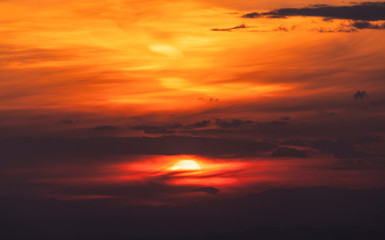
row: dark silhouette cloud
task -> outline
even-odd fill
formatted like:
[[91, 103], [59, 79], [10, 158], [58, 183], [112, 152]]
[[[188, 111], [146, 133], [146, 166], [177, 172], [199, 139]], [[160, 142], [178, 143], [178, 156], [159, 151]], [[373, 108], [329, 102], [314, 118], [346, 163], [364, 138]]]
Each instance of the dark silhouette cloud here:
[[215, 124], [216, 127], [220, 129], [259, 129], [274, 128], [274, 127], [286, 125], [288, 120], [291, 118], [289, 117], [282, 117], [280, 121], [278, 120], [274, 120], [267, 122], [263, 122], [248, 120], [233, 119], [231, 120], [216, 119]]
[[204, 102], [212, 103], [220, 101], [218, 100], [220, 99], [213, 97], [206, 97], [208, 98], [199, 97], [198, 100]]
[[191, 124], [187, 124], [185, 127], [189, 129], [194, 129], [207, 127], [211, 125], [211, 121], [209, 120], [202, 120], [204, 121], [199, 121]]
[[366, 157], [369, 155], [368, 154], [356, 150], [354, 146], [351, 142], [344, 139], [337, 139], [336, 141], [328, 140], [321, 140], [309, 141], [309, 145], [314, 148], [322, 151], [327, 153], [334, 154], [335, 157], [340, 158], [359, 158]]
[[359, 143], [379, 143], [383, 142], [382, 138], [379, 136], [364, 136], [357, 139], [358, 144]]
[[248, 28], [245, 24], [243, 24], [230, 28], [215, 28], [209, 30], [213, 31], [230, 31], [239, 29]]
[[352, 24], [352, 26], [358, 29], [385, 29], [385, 23], [379, 24], [375, 24], [368, 21], [354, 21]]
[[343, 161], [339, 161], [334, 164], [332, 164], [328, 166], [320, 167], [321, 170], [326, 169], [337, 170], [341, 171], [350, 170], [362, 171], [373, 170], [379, 171], [377, 170], [385, 170], [385, 165], [384, 156], [381, 158], [371, 157], [367, 157], [360, 159], [343, 159]]
[[366, 2], [364, 3], [360, 3], [349, 6], [340, 6], [318, 5], [313, 5], [308, 7], [302, 8], [282, 8], [267, 12], [254, 12], [246, 14], [241, 17], [245, 18], [258, 18], [262, 17], [275, 18], [283, 18], [295, 16], [302, 16], [321, 17], [331, 19], [348, 19], [355, 20], [370, 21], [385, 20], [385, 2]]
[[306, 151], [299, 150], [292, 148], [282, 147], [280, 148], [279, 148], [275, 151], [272, 154], [273, 157], [289, 157], [300, 158], [304, 158], [308, 157], [308, 152]]
[[320, 33], [334, 33], [343, 32], [347, 33], [356, 32], [358, 31], [354, 28], [350, 27], [351, 28], [346, 28], [346, 26], [341, 26], [343, 27], [333, 28], [335, 29], [322, 28], [324, 27], [313, 29], [313, 31], [316, 31]]
[[305, 140], [297, 139], [295, 140], [289, 140], [282, 142], [282, 145], [297, 146], [302, 146], [300, 147], [308, 146], [307, 142]]
[[113, 131], [118, 129], [118, 127], [117, 126], [107, 125], [99, 125], [101, 126], [97, 126], [93, 128], [94, 130], [107, 131]]
[[292, 118], [289, 116], [283, 116], [279, 119], [281, 120], [284, 121], [288, 121]]
[[133, 129], [138, 130], [142, 130], [145, 132], [143, 133], [152, 134], [171, 134], [175, 133], [175, 129], [183, 127], [182, 126], [182, 125], [177, 123], [176, 124], [170, 125], [161, 126], [147, 125], [140, 125], [133, 127]]
[[163, 125], [140, 125], [132, 127], [132, 129], [138, 130], [142, 130], [145, 132], [143, 133], [152, 134], [172, 134], [176, 132], [176, 130], [185, 129], [196, 129], [203, 128], [207, 127], [211, 125], [211, 121], [209, 120], [203, 120], [193, 123], [184, 125], [179, 123], [176, 123], [171, 125], [167, 124]]
[[274, 149], [277, 145], [267, 142], [262, 142], [249, 140], [233, 139], [193, 137], [171, 136], [157, 137], [159, 138], [141, 137], [129, 137], [125, 138], [113, 137], [77, 138], [41, 138], [37, 139], [31, 138], [17, 138], [0, 140], [0, 156], [12, 154], [22, 155], [41, 154], [89, 154], [97, 156], [101, 154], [162, 154], [166, 155], [183, 154], [206, 155], [258, 155], [259, 152], [265, 152]]
[[[233, 119], [216, 119], [215, 121], [207, 120], [198, 121], [194, 123], [184, 124], [179, 124], [179, 123], [171, 125], [138, 125], [131, 128], [137, 130], [141, 130], [145, 133], [150, 134], [173, 134], [179, 132], [187, 132], [194, 133], [194, 130], [198, 130], [203, 128], [207, 128], [213, 125], [218, 129], [228, 130], [235, 129], [261, 129], [272, 128], [280, 126], [286, 125], [290, 118], [291, 117], [285, 116], [278, 120], [274, 120], [267, 122], [262, 122], [249, 120]], [[211, 128], [206, 130], [212, 131], [215, 130]]]
[[[362, 151], [357, 149], [354, 145], [352, 141], [349, 141], [345, 139], [340, 138], [336, 140], [323, 139], [315, 140], [300, 140], [302, 139], [284, 141], [280, 144], [284, 145], [293, 146], [308, 147], [316, 149], [328, 154], [333, 154], [337, 158], [345, 159], [358, 158], [363, 158], [373, 156], [377, 156]], [[381, 140], [377, 139], [366, 138], [362, 141]]]
[[366, 91], [362, 91], [358, 90], [353, 96], [354, 100], [363, 100], [365, 98], [369, 97]]
[[259, 126], [264, 127], [279, 126], [286, 125], [287, 123], [286, 121], [288, 120], [281, 121], [273, 120], [273, 121], [261, 123], [259, 123]]
[[216, 119], [215, 124], [218, 128], [238, 128], [249, 125], [253, 123], [252, 121], [245, 121], [238, 119], [228, 120]]
[[285, 27], [281, 26], [273, 30], [276, 31], [281, 31], [288, 32], [289, 30]]
[[203, 192], [214, 195], [219, 193], [220, 191], [219, 189], [212, 187], [204, 187], [196, 189], [195, 189], [192, 191]]
[[263, 121], [250, 120], [232, 119], [217, 119], [213, 122], [215, 127], [210, 127], [205, 129], [201, 129], [187, 130], [182, 132], [194, 135], [220, 137], [237, 137], [242, 136], [253, 138], [260, 136], [259, 139], [263, 136], [260, 134], [265, 134], [264, 135], [273, 133], [274, 134], [281, 135], [289, 132], [290, 131], [296, 131], [301, 126], [294, 122], [290, 122], [288, 117], [285, 117], [281, 120], [275, 120], [263, 122]]

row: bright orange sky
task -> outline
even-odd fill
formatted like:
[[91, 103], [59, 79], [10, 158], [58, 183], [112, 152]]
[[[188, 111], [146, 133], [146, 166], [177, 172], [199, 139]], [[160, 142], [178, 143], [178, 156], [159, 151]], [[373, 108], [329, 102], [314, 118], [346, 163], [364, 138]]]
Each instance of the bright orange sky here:
[[[268, 98], [282, 98], [296, 92], [296, 97], [305, 97], [327, 91], [336, 94], [355, 91], [361, 80], [355, 75], [383, 67], [384, 46], [377, 41], [384, 37], [384, 31], [365, 30], [359, 33], [317, 33], [316, 28], [334, 29], [346, 21], [323, 22], [320, 18], [309, 18], [297, 17], [286, 19], [244, 19], [240, 15], [256, 10], [266, 10], [274, 7], [307, 5], [313, 1], [264, 3], [259, 1], [227, 1], [130, 1], [112, 0], [92, 1], [37, 1], [20, 0], [16, 1], [1, 1], [0, 6], [3, 10], [0, 42], [2, 54], [1, 109], [60, 109], [68, 111], [91, 111], [96, 107], [120, 109], [141, 114], [156, 111], [188, 111], [211, 108], [215, 106], [256, 101]], [[337, 78], [349, 78], [354, 82], [343, 89], [337, 85], [329, 86], [321, 73], [325, 71]], [[248, 28], [225, 32], [209, 31], [214, 28], [231, 28], [244, 23]], [[306, 75], [314, 79], [314, 75], [319, 75], [315, 84], [296, 78]], [[272, 30], [285, 27], [289, 32]], [[207, 105], [210, 98], [219, 100]], [[345, 85], [345, 80], [336, 84]], [[363, 58], [367, 64], [360, 64]], [[379, 91], [378, 87], [369, 90]], [[363, 86], [367, 89], [372, 86]]]

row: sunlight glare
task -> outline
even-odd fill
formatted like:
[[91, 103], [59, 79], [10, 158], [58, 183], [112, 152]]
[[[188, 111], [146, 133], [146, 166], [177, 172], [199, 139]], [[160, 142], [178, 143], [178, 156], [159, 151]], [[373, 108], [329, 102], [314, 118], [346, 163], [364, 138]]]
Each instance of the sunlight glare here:
[[195, 170], [199, 170], [202, 168], [193, 160], [181, 160], [171, 167], [170, 170], [177, 171]]

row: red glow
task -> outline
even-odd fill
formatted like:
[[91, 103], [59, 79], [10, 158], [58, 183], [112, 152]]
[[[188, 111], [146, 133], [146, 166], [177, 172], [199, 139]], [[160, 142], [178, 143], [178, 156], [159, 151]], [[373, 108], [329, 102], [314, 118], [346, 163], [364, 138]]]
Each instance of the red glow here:
[[[327, 166], [338, 160], [334, 159], [314, 158], [310, 161], [306, 159], [281, 159], [245, 158], [241, 159], [217, 158], [212, 158], [190, 155], [168, 156], [147, 156], [129, 156], [128, 160], [125, 155], [113, 160], [111, 164], [105, 164], [81, 165], [73, 164], [65, 166], [49, 166], [27, 169], [10, 169], [6, 172], [2, 172], [2, 176], [16, 178], [27, 174], [32, 174], [28, 182], [35, 184], [52, 185], [56, 187], [50, 190], [36, 189], [30, 194], [35, 194], [63, 199], [80, 199], [113, 198], [118, 197], [124, 201], [136, 204], [157, 204], [192, 201], [197, 198], [208, 197], [213, 197], [214, 195], [195, 190], [202, 188], [209, 187], [220, 189], [219, 197], [230, 197], [262, 191], [274, 187], [308, 186], [323, 185], [339, 187], [357, 187], [369, 185], [381, 187], [374, 176], [382, 172], [343, 171], [328, 170], [318, 171], [320, 166]], [[184, 170], [178, 171], [171, 169], [177, 163], [187, 159], [192, 160], [200, 166], [200, 170]], [[146, 194], [155, 191], [154, 188], [165, 189], [149, 200]], [[130, 191], [138, 192], [138, 188], [145, 195], [131, 196]], [[78, 188], [77, 193], [71, 191], [67, 193], [62, 190]]]

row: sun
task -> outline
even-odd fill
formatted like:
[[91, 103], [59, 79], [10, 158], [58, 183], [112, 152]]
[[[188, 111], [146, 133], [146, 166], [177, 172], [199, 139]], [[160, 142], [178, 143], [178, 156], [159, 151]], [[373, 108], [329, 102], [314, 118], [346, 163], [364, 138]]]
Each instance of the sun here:
[[181, 160], [171, 167], [170, 170], [177, 171], [188, 171], [199, 170], [202, 168], [193, 160]]

